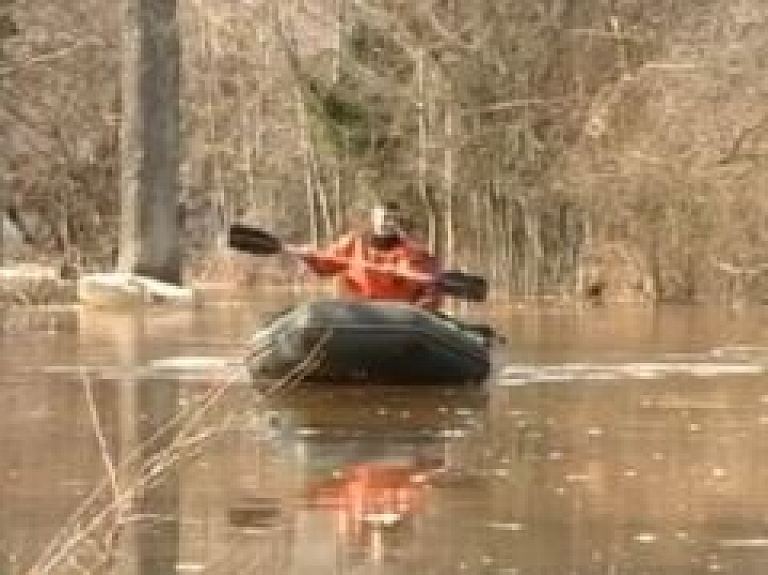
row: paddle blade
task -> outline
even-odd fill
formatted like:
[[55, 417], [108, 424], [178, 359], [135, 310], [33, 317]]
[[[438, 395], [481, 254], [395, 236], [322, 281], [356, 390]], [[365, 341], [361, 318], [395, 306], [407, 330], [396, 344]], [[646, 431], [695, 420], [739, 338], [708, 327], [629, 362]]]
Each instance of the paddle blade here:
[[282, 245], [279, 239], [270, 233], [262, 229], [241, 224], [235, 224], [230, 227], [228, 242], [230, 247], [242, 251], [255, 255], [273, 255], [282, 252]]
[[438, 282], [438, 285], [443, 294], [471, 301], [481, 302], [487, 299], [489, 289], [487, 281], [482, 277], [458, 271], [447, 271], [442, 273]]

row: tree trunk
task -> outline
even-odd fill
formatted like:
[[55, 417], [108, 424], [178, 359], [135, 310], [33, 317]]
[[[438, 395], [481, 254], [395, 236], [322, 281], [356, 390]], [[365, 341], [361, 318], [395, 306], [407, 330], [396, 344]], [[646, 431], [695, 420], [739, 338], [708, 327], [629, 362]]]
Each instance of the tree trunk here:
[[123, 19], [124, 65], [122, 78], [123, 114], [121, 129], [121, 174], [120, 187], [122, 204], [120, 250], [120, 267], [124, 270], [177, 284], [181, 283], [181, 253], [179, 235], [178, 203], [179, 199], [180, 45], [176, 16], [176, 0], [123, 0]]
[[486, 221], [485, 225], [486, 233], [486, 252], [488, 260], [489, 271], [492, 283], [496, 283], [499, 277], [498, 268], [498, 251], [496, 248], [496, 227], [495, 223], [493, 199], [494, 190], [498, 183], [496, 180], [489, 180], [487, 192], [484, 196], [485, 202]]
[[520, 197], [518, 198], [522, 211], [524, 220], [525, 232], [525, 287], [524, 291], [526, 298], [531, 298], [537, 295], [539, 291], [539, 270], [541, 263], [542, 255], [540, 225], [540, 217], [532, 212], [526, 201]]
[[254, 151], [252, 123], [252, 105], [247, 93], [245, 80], [241, 74], [238, 74], [238, 88], [241, 112], [241, 150], [248, 202], [249, 206], [253, 206], [256, 201], [255, 182], [252, 161]]
[[310, 136], [305, 107], [303, 99], [303, 95], [300, 87], [296, 88], [297, 106], [297, 111], [299, 118], [300, 138], [302, 149], [302, 153], [305, 160], [305, 184], [310, 232], [310, 242], [313, 246], [317, 246], [319, 242], [319, 228], [317, 214], [317, 203], [310, 151], [311, 144], [309, 140]]
[[346, 0], [336, 0], [336, 20], [335, 51], [332, 68], [332, 79], [335, 85], [340, 79], [340, 74], [343, 61], [344, 43], [344, 32], [346, 24]]
[[203, 42], [208, 68], [206, 76], [207, 80], [207, 96], [206, 107], [208, 127], [208, 150], [206, 156], [209, 163], [212, 184], [211, 188], [216, 210], [218, 228], [216, 234], [218, 247], [225, 247], [227, 242], [227, 231], [231, 221], [231, 207], [224, 189], [219, 160], [219, 148], [215, 107], [220, 98], [219, 92], [217, 62], [219, 51], [217, 33], [214, 25], [207, 20], [205, 12], [201, 11], [204, 17], [202, 25]]
[[419, 51], [417, 79], [418, 83], [418, 139], [419, 143], [418, 162], [418, 185], [419, 195], [424, 204], [428, 219], [428, 246], [431, 251], [437, 252], [437, 213], [434, 201], [428, 188], [427, 177], [428, 160], [427, 156], [428, 150], [427, 118], [425, 72], [425, 59], [423, 50]]
[[445, 244], [444, 256], [445, 264], [449, 268], [454, 266], [456, 257], [455, 250], [454, 198], [455, 169], [454, 164], [455, 160], [454, 147], [454, 113], [453, 104], [449, 103], [446, 107], [444, 120], [445, 134], [444, 165], [444, 187], [443, 194], [444, 208], [443, 212], [444, 216]]

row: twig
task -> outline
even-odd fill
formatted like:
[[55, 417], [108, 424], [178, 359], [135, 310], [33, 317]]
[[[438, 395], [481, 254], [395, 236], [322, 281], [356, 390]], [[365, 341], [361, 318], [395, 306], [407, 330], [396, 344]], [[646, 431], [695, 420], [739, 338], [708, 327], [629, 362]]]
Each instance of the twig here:
[[[212, 434], [190, 438], [191, 429], [221, 398], [226, 390], [240, 379], [239, 373], [228, 378], [220, 385], [209, 391], [201, 405], [191, 413], [168, 446], [140, 466], [134, 484], [125, 486], [122, 490], [116, 489], [118, 473], [141, 455], [148, 445], [154, 444], [166, 433], [181, 422], [185, 414], [191, 410], [183, 410], [156, 431], [154, 435], [130, 452], [118, 466], [112, 465], [109, 480], [103, 482], [86, 498], [67, 523], [73, 532], [68, 538], [64, 539], [67, 527], [63, 528], [44, 551], [39, 559], [27, 573], [30, 575], [47, 573], [69, 557], [79, 543], [89, 539], [109, 514], [120, 509], [141, 490], [155, 483], [163, 473], [186, 456], [179, 449], [189, 445], [190, 440], [201, 439], [194, 444], [199, 448]], [[329, 329], [299, 365], [269, 389], [267, 394], [261, 396], [260, 400], [281, 389], [285, 389], [301, 380], [308, 369], [313, 365], [330, 334]], [[78, 523], [109, 482], [115, 493], [114, 500], [90, 518], [83, 527]], [[266, 348], [261, 354], [271, 353], [271, 348]]]
[[84, 368], [81, 371], [81, 381], [83, 385], [86, 400], [89, 410], [93, 427], [99, 446], [102, 457], [111, 485], [115, 499], [119, 499], [119, 489], [115, 467], [109, 452], [106, 440], [103, 433], [93, 396], [91, 383]]
[[5, 67], [0, 70], [0, 77], [12, 74], [28, 66], [47, 62], [67, 56], [78, 49], [87, 46], [91, 45], [95, 46], [103, 43], [95, 39], [87, 41], [77, 41], [71, 45], [35, 57], [29, 58], [12, 67]]

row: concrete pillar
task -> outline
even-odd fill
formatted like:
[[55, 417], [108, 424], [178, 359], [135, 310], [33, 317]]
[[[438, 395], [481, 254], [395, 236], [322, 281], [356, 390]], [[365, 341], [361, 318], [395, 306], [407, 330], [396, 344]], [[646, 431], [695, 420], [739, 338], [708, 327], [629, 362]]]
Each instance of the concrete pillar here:
[[122, 202], [119, 263], [121, 271], [137, 274], [176, 284], [181, 283], [181, 257], [178, 215], [180, 154], [179, 149], [180, 42], [177, 19], [177, 0], [122, 0], [123, 20], [122, 122], [121, 129], [121, 198]]

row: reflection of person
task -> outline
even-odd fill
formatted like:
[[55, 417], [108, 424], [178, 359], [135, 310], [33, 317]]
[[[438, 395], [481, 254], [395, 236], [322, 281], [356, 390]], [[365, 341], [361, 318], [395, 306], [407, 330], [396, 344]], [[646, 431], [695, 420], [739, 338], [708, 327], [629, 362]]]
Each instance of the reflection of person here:
[[[352, 297], [375, 300], [391, 300], [408, 302], [432, 310], [437, 310], [442, 302], [433, 282], [417, 281], [388, 271], [384, 268], [392, 268], [435, 276], [439, 271], [437, 260], [427, 249], [408, 237], [402, 229], [399, 208], [395, 202], [376, 205], [372, 210], [369, 222], [360, 231], [348, 233], [324, 249], [304, 256], [304, 260], [313, 272], [321, 276], [339, 276], [344, 293]], [[370, 264], [378, 265], [381, 269], [373, 269]]]
[[308, 484], [306, 500], [310, 507], [332, 509], [341, 512], [341, 522], [338, 527], [344, 533], [352, 535], [354, 542], [360, 545], [369, 545], [371, 533], [376, 524], [392, 526], [424, 511], [428, 493], [430, 476], [444, 464], [440, 461], [430, 461], [402, 463], [370, 462], [351, 463], [344, 467], [334, 479], [316, 481]]

